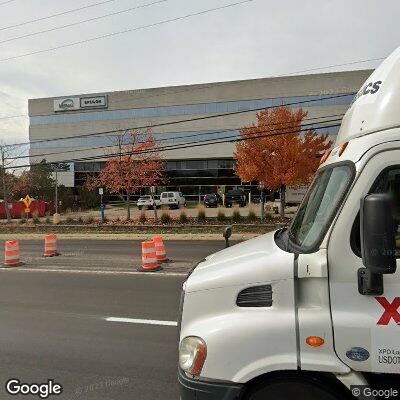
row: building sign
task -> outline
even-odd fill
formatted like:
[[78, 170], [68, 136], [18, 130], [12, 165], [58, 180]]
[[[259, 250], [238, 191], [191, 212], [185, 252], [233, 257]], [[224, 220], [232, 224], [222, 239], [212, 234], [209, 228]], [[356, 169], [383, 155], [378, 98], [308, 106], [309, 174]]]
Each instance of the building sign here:
[[57, 112], [70, 111], [74, 111], [82, 109], [97, 108], [107, 108], [108, 106], [107, 96], [95, 96], [93, 97], [74, 97], [58, 99], [54, 100], [54, 111]]
[[85, 97], [80, 99], [80, 107], [83, 108], [106, 108], [107, 106], [107, 96], [99, 96], [95, 97]]
[[78, 110], [80, 107], [80, 99], [75, 97], [70, 97], [72, 98], [66, 98], [54, 100], [54, 110], [57, 111], [61, 111]]

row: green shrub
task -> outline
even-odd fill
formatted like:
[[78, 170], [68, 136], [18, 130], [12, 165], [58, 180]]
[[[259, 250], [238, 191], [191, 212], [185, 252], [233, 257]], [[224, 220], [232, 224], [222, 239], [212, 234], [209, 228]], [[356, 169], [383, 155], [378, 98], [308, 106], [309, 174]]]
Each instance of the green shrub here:
[[182, 210], [179, 216], [179, 222], [184, 224], [185, 223], [189, 222], [188, 221], [188, 218], [186, 213], [183, 211]]
[[75, 221], [74, 220], [71, 216], [69, 216], [67, 217], [65, 222], [71, 224]]
[[255, 210], [249, 210], [248, 214], [247, 219], [249, 222], [253, 222], [256, 221], [257, 217], [255, 212], [253, 211]]
[[255, 222], [257, 220], [256, 207], [256, 206], [252, 204], [253, 205], [249, 205], [249, 211], [247, 217], [247, 221], [251, 222]]
[[85, 221], [83, 219], [82, 216], [79, 216], [77, 220], [78, 223], [81, 224]]
[[172, 219], [169, 213], [164, 211], [164, 212], [161, 213], [161, 215], [160, 220], [162, 224], [167, 224], [171, 223]]
[[86, 219], [86, 223], [89, 224], [93, 224], [94, 222], [95, 221], [93, 216], [88, 216]]
[[232, 221], [235, 222], [240, 222], [241, 218], [239, 207], [235, 206], [235, 207], [232, 214]]
[[217, 213], [217, 220], [220, 221], [225, 221], [226, 219], [225, 213], [220, 207]]
[[146, 215], [146, 214], [143, 210], [140, 214], [139, 221], [139, 223], [143, 223], [142, 224], [146, 223], [147, 220]]
[[205, 222], [206, 220], [206, 216], [205, 207], [202, 205], [200, 205], [197, 207], [198, 209], [197, 217], [196, 218], [198, 222]]
[[51, 224], [51, 220], [49, 216], [47, 216], [45, 220], [46, 225], [47, 224]]
[[36, 224], [40, 223], [39, 214], [40, 213], [36, 210], [35, 209], [32, 213], [32, 220], [34, 224]]
[[21, 218], [19, 221], [19, 224], [25, 224], [26, 223], [26, 219], [25, 218]]

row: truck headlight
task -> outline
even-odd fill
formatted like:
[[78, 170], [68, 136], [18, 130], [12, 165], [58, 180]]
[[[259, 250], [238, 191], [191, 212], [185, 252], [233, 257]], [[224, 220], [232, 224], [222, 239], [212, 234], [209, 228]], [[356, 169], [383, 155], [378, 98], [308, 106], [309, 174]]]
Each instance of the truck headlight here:
[[193, 376], [199, 376], [203, 367], [207, 354], [207, 347], [205, 342], [201, 338], [193, 336], [185, 337], [181, 342], [179, 352], [179, 364], [181, 369], [186, 373]]

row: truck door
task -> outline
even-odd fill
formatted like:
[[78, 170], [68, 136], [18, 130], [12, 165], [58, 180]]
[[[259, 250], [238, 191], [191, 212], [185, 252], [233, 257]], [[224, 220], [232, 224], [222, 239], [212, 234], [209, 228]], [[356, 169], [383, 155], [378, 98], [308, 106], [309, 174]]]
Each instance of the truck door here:
[[[380, 296], [359, 295], [357, 277], [357, 270], [363, 267], [360, 250], [360, 223], [359, 218], [360, 198], [367, 193], [380, 193], [391, 192], [396, 200], [396, 213], [395, 217], [400, 223], [400, 150], [387, 150], [377, 154], [369, 160], [361, 171], [333, 227], [328, 244], [328, 265], [331, 308], [334, 336], [335, 351], [342, 361], [355, 370], [369, 372], [400, 373], [400, 260], [397, 261], [398, 269], [397, 273], [384, 276], [384, 294]], [[400, 227], [398, 231], [397, 246], [400, 255]]]

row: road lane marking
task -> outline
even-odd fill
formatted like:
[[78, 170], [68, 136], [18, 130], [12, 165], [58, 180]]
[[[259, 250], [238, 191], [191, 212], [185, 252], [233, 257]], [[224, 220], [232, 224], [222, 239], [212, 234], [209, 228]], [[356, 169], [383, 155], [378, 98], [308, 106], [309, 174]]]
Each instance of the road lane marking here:
[[18, 270], [16, 267], [12, 268], [0, 268], [0, 272], [4, 271], [11, 272], [51, 272], [66, 273], [87, 274], [120, 275], [140, 275], [164, 277], [185, 277], [189, 273], [171, 272], [151, 273], [145, 272], [117, 270], [116, 271], [106, 270], [89, 270], [81, 269], [55, 268], [28, 268], [26, 267], [22, 268], [18, 267]]
[[144, 319], [121, 318], [116, 317], [106, 317], [105, 320], [109, 322], [120, 322], [127, 323], [140, 324], [151, 325], [172, 326], [177, 326], [177, 322], [173, 321], [152, 320]]

